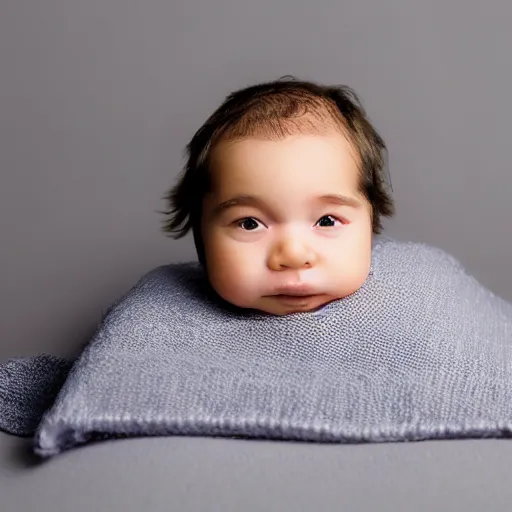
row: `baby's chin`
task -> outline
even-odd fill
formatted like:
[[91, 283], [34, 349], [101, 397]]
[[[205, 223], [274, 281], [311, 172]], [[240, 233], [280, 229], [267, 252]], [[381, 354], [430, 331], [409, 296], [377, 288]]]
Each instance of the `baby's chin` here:
[[247, 307], [251, 309], [266, 313], [272, 315], [283, 316], [295, 313], [316, 311], [329, 303], [342, 298], [323, 294], [305, 297], [296, 297], [274, 296], [264, 297]]

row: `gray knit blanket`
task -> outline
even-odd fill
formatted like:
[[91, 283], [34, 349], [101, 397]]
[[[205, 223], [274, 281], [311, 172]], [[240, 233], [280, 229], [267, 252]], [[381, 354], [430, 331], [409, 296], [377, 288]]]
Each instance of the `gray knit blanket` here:
[[443, 250], [423, 244], [378, 237], [373, 250], [371, 271], [364, 285], [354, 294], [333, 302], [316, 311], [279, 316], [232, 307], [214, 295], [203, 272], [196, 262], [160, 266], [145, 275], [109, 309], [91, 340], [76, 361], [68, 361], [45, 354], [30, 358], [14, 358], [0, 364], [0, 428], [10, 434], [32, 436], [34, 452], [44, 458], [82, 444], [118, 437], [184, 435], [221, 436], [329, 442], [373, 442], [419, 440], [453, 437], [508, 437], [512, 426], [512, 304], [493, 294], [466, 271], [460, 262]]

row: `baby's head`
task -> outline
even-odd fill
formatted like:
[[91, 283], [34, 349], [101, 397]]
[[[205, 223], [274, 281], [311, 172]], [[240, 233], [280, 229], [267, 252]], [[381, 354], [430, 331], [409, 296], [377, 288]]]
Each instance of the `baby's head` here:
[[348, 87], [329, 87], [293, 80], [279, 80], [246, 88], [231, 94], [196, 133], [187, 147], [188, 161], [179, 181], [166, 195], [170, 208], [164, 230], [179, 239], [192, 229], [199, 260], [206, 270], [213, 289], [224, 299], [235, 306], [254, 309], [277, 315], [314, 310], [331, 301], [348, 296], [360, 288], [368, 276], [371, 262], [372, 235], [382, 232], [381, 216], [392, 216], [394, 209], [393, 201], [386, 191], [384, 173], [386, 145], [368, 120], [356, 94]]

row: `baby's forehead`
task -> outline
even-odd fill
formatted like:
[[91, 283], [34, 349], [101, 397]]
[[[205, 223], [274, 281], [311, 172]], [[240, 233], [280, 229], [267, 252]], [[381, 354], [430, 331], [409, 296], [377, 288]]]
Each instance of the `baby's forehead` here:
[[[335, 153], [345, 155], [340, 158], [350, 160], [350, 166], [355, 168], [359, 173], [361, 164], [361, 156], [358, 148], [350, 137], [336, 125], [327, 123], [321, 124], [301, 119], [301, 125], [287, 126], [280, 132], [271, 126], [267, 125], [259, 130], [253, 130], [251, 134], [225, 137], [221, 139], [211, 148], [208, 160], [208, 167], [212, 177], [228, 177], [220, 170], [224, 170], [234, 162], [237, 169], [240, 165], [244, 168], [251, 167], [255, 158], [263, 158], [263, 163], [270, 162], [281, 152], [288, 155], [291, 151], [300, 156], [301, 148], [306, 148], [306, 154], [311, 152], [322, 161], [325, 158], [321, 155], [332, 155], [335, 147]], [[333, 158], [326, 156], [328, 160]]]
[[255, 137], [225, 141], [218, 150], [210, 165], [210, 192], [219, 197], [243, 196], [250, 195], [277, 197], [282, 193], [305, 197], [333, 193], [358, 195], [360, 184], [360, 172], [359, 159], [354, 156], [353, 148], [339, 132], [330, 132], [328, 136], [308, 135], [291, 136], [278, 140], [261, 137]]

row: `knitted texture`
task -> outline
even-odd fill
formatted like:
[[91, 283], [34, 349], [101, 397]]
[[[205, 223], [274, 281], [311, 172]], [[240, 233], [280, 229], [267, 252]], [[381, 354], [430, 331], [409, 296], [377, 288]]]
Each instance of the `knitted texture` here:
[[13, 358], [4, 363], [0, 364], [0, 430], [23, 437], [29, 437], [33, 435], [43, 414], [52, 404], [56, 396], [66, 379], [72, 362], [49, 354], [41, 354], [36, 356], [24, 358], [23, 357]]
[[45, 412], [34, 436], [34, 452], [45, 458], [77, 445], [109, 437], [172, 435], [230, 436], [329, 442], [382, 442], [454, 437], [498, 437], [510, 434], [512, 423], [512, 305], [482, 286], [455, 258], [440, 249], [423, 244], [380, 237], [373, 248], [371, 272], [363, 286], [351, 296], [332, 302], [317, 311], [278, 316], [230, 307], [212, 295], [203, 271], [195, 262], [161, 266], [148, 273], [110, 309], [92, 339], [72, 367], [52, 407]]

